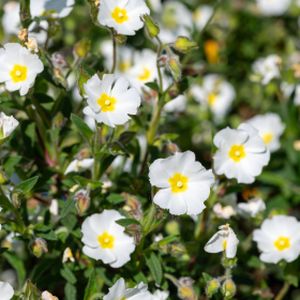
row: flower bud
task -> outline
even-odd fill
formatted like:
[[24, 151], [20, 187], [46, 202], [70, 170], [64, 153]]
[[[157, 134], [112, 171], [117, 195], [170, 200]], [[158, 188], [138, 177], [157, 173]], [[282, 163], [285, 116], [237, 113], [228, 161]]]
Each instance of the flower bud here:
[[48, 252], [47, 243], [44, 239], [40, 238], [36, 238], [32, 244], [31, 247], [33, 254], [38, 258], [42, 256], [43, 254]]
[[178, 284], [178, 297], [183, 300], [196, 300], [197, 298], [193, 286], [193, 282], [194, 282], [191, 278], [187, 277], [183, 277], [179, 279]]
[[59, 298], [58, 298], [50, 293], [51, 292], [45, 291], [43, 291], [41, 296], [41, 300], [59, 300]]
[[220, 287], [220, 283], [218, 279], [214, 278], [212, 279], [207, 282], [206, 289], [206, 296], [207, 294], [208, 298], [210, 298], [215, 294], [217, 293]]
[[63, 256], [62, 262], [65, 263], [69, 261], [71, 262], [75, 262], [75, 261], [72, 251], [68, 246], [64, 251]]
[[5, 174], [1, 169], [0, 171], [0, 185], [2, 185], [6, 183], [7, 182], [7, 178]]
[[145, 15], [143, 18], [145, 26], [146, 29], [150, 37], [153, 38], [159, 35], [160, 29], [157, 23], [155, 23], [153, 19], [149, 15]]
[[232, 279], [227, 279], [223, 282], [222, 287], [222, 293], [225, 299], [232, 299], [236, 293], [236, 286]]
[[35, 38], [29, 37], [27, 42], [25, 42], [26, 47], [32, 52], [37, 53], [39, 52], [37, 40]]
[[206, 56], [209, 63], [214, 64], [218, 63], [219, 61], [219, 47], [220, 49], [218, 42], [214, 40], [209, 40], [205, 42], [204, 47], [204, 51]]
[[181, 77], [181, 65], [179, 60], [177, 56], [173, 56], [168, 59], [167, 67], [169, 70], [171, 74], [175, 81], [179, 81]]
[[90, 202], [89, 191], [82, 189], [81, 189], [75, 194], [74, 199], [76, 203], [76, 208], [79, 215], [83, 215], [86, 212], [90, 205]]
[[27, 28], [23, 28], [19, 31], [18, 35], [18, 39], [19, 37], [20, 41], [24, 43], [28, 41], [28, 30]]
[[195, 42], [184, 36], [179, 36], [176, 40], [173, 46], [173, 48], [179, 52], [183, 53], [187, 53], [189, 51], [194, 49], [198, 47], [196, 42]]
[[82, 39], [82, 40], [76, 43], [74, 47], [74, 52], [77, 57], [82, 58], [86, 57], [90, 50], [91, 45], [91, 41], [87, 39]]

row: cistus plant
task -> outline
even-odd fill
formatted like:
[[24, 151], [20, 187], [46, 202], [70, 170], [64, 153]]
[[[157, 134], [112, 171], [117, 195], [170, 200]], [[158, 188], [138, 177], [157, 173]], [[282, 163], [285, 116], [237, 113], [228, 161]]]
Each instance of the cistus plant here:
[[152, 0], [1, 0], [0, 6], [0, 299], [41, 300], [168, 300], [240, 299], [259, 300], [299, 299], [300, 211], [300, 61], [299, 38], [300, 2], [296, 0]]

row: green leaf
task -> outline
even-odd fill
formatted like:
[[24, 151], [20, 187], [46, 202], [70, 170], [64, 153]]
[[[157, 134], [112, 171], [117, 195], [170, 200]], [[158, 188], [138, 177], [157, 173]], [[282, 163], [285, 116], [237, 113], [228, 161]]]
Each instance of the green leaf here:
[[125, 201], [124, 197], [121, 195], [116, 193], [112, 193], [107, 197], [107, 201], [112, 204], [117, 204], [121, 203]]
[[68, 267], [63, 267], [65, 268], [61, 269], [60, 273], [62, 276], [62, 277], [66, 279], [68, 283], [75, 284], [77, 281], [77, 279], [73, 273]]
[[22, 258], [12, 253], [8, 252], [4, 252], [2, 255], [9, 263], [15, 270], [17, 274], [18, 278], [18, 282], [20, 286], [23, 285], [24, 282], [26, 278], [26, 272], [24, 264]]
[[20, 298], [22, 299], [31, 300], [40, 300], [41, 298], [40, 292], [36, 286], [29, 280], [26, 283], [25, 287], [24, 285], [24, 298]]
[[162, 269], [160, 261], [157, 256], [153, 253], [151, 253], [150, 257], [146, 258], [146, 263], [150, 271], [152, 276], [157, 284], [160, 285], [163, 275]]
[[65, 292], [65, 299], [68, 300], [72, 300], [77, 299], [77, 291], [75, 286], [69, 283], [68, 282], [65, 286], [64, 290]]
[[74, 114], [71, 115], [71, 120], [73, 124], [74, 124], [76, 128], [83, 137], [88, 140], [89, 142], [92, 137], [94, 133], [89, 127], [81, 118]]
[[61, 219], [62, 219], [66, 216], [72, 212], [73, 212], [77, 211], [75, 209], [75, 201], [71, 200], [66, 200], [63, 204], [63, 205], [60, 215]]
[[88, 283], [85, 289], [84, 298], [84, 300], [89, 300], [93, 299], [93, 297], [98, 291], [99, 286], [98, 285], [97, 278], [97, 274], [95, 269], [93, 269], [92, 273], [90, 275]]
[[115, 222], [124, 227], [125, 227], [129, 225], [136, 224], [136, 225], [140, 225], [139, 221], [135, 220], [137, 219], [127, 218], [122, 219], [118, 220]]
[[33, 177], [22, 182], [15, 187], [20, 190], [25, 194], [28, 194], [33, 188], [36, 184], [38, 182], [39, 176], [34, 176], [36, 177]]

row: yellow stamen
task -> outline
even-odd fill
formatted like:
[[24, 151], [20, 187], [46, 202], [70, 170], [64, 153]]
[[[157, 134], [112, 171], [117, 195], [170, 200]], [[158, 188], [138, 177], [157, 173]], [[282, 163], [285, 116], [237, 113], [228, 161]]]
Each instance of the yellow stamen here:
[[245, 147], [242, 145], [233, 145], [230, 149], [228, 153], [229, 157], [235, 162], [239, 162], [244, 158], [246, 157]]
[[127, 21], [128, 21], [129, 18], [127, 12], [125, 8], [115, 7], [115, 8], [112, 13], [112, 18], [119, 24], [121, 24]]
[[290, 238], [284, 236], [280, 236], [274, 243], [275, 248], [279, 251], [282, 251], [290, 248], [291, 247]]
[[208, 104], [211, 106], [213, 106], [215, 103], [217, 99], [217, 94], [213, 92], [209, 94], [208, 97]]
[[265, 144], [268, 144], [272, 142], [273, 138], [273, 134], [271, 133], [265, 133], [262, 137], [263, 140]]
[[227, 241], [228, 240], [224, 239], [222, 244], [223, 250], [226, 250], [227, 248]]
[[11, 76], [13, 82], [16, 83], [24, 81], [27, 79], [27, 67], [23, 65], [20, 65], [16, 64], [10, 72], [10, 76]]
[[106, 231], [97, 237], [97, 239], [101, 248], [106, 249], [112, 249], [114, 246], [115, 237], [111, 235], [107, 232]]
[[143, 71], [138, 77], [139, 80], [144, 82], [149, 80], [151, 76], [151, 71], [147, 68], [145, 67], [143, 70]]
[[169, 178], [169, 182], [171, 187], [172, 192], [175, 193], [183, 192], [187, 190], [188, 186], [188, 177], [185, 176], [179, 173], [175, 173], [172, 177]]
[[101, 107], [101, 111], [104, 112], [114, 111], [115, 110], [116, 98], [112, 97], [105, 93], [103, 93], [99, 98], [97, 101], [98, 105]]

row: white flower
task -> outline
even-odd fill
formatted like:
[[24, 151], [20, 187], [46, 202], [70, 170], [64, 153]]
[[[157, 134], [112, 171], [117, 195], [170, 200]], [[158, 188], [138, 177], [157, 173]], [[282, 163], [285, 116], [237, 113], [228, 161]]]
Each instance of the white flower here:
[[88, 107], [84, 108], [83, 113], [94, 118], [99, 123], [103, 123], [111, 127], [114, 127], [125, 123], [130, 119], [129, 114], [133, 115], [137, 114], [137, 110], [141, 103], [141, 99], [138, 92], [135, 88], [131, 88], [127, 79], [109, 74], [110, 75], [104, 75], [102, 81], [96, 73], [92, 78], [88, 80], [84, 87], [87, 97]]
[[213, 206], [213, 211], [217, 216], [218, 218], [225, 219], [229, 219], [236, 214], [236, 212], [234, 208], [230, 205], [221, 206], [223, 205], [220, 203], [218, 203]]
[[73, 8], [75, 1], [76, 0], [31, 0], [30, 3], [30, 10], [31, 16], [32, 18], [36, 17], [45, 16], [43, 15], [50, 16], [56, 18], [63, 18], [69, 15]]
[[142, 282], [135, 287], [133, 288], [126, 289], [125, 282], [123, 278], [121, 278], [110, 288], [109, 289], [109, 293], [103, 297], [103, 300], [125, 300], [123, 299], [130, 300], [151, 300], [153, 299], [151, 294], [150, 293], [147, 289], [147, 285], [143, 284]]
[[247, 216], [254, 217], [259, 213], [265, 210], [266, 208], [265, 202], [261, 199], [257, 198], [255, 198], [248, 201], [249, 202], [242, 203], [238, 203], [237, 208], [239, 214]]
[[269, 83], [272, 79], [281, 77], [280, 76], [280, 71], [279, 67], [281, 63], [281, 58], [278, 56], [274, 54], [275, 55], [270, 55], [264, 58], [260, 58], [255, 61], [252, 67], [254, 72], [259, 78], [259, 79], [263, 85], [265, 85]]
[[113, 1], [109, 0], [101, 0], [100, 3], [98, 18], [99, 23], [103, 25], [114, 29], [118, 34], [127, 35], [135, 35], [135, 32], [140, 29], [145, 25], [141, 19], [142, 15], [150, 14], [150, 11], [146, 4], [144, 0], [117, 0]]
[[8, 43], [4, 45], [4, 48], [0, 48], [0, 63], [1, 67], [0, 74], [0, 82], [4, 83], [7, 90], [11, 92], [13, 91], [20, 90], [20, 95], [24, 96], [33, 85], [35, 81], [36, 76], [43, 71], [44, 67], [41, 61], [37, 55], [32, 53], [27, 49], [16, 43]]
[[230, 83], [225, 81], [221, 76], [214, 74], [204, 76], [203, 82], [201, 86], [197, 85], [193, 85], [191, 88], [191, 93], [194, 98], [198, 102], [211, 110], [216, 120], [222, 120], [227, 113], [230, 108], [233, 101], [235, 97], [235, 91], [233, 87]]
[[167, 113], [172, 113], [179, 112], [177, 113], [183, 112], [185, 111], [187, 102], [187, 99], [185, 95], [180, 95], [168, 102], [167, 103], [164, 107], [164, 111], [169, 112]]
[[10, 1], [5, 4], [3, 8], [4, 12], [4, 14], [2, 18], [2, 25], [4, 30], [6, 34], [18, 34], [19, 30], [20, 22], [19, 11], [19, 7], [20, 7], [19, 3], [14, 1]]
[[299, 256], [300, 252], [300, 224], [295, 217], [289, 216], [280, 215], [276, 215], [270, 219], [266, 219], [262, 224], [260, 229], [254, 230], [253, 235], [253, 240], [257, 242], [257, 246], [261, 252], [260, 258], [263, 262], [272, 263], [277, 263], [281, 260], [285, 260], [288, 262], [294, 261]]
[[11, 135], [11, 134], [16, 128], [19, 124], [19, 122], [12, 116], [7, 116], [5, 113], [1, 112], [0, 113], [0, 141], [6, 138]]
[[108, 264], [114, 268], [118, 268], [127, 263], [130, 259], [130, 255], [135, 249], [134, 239], [123, 232], [126, 231], [124, 227], [116, 223], [116, 221], [122, 219], [123, 217], [117, 210], [105, 210], [100, 214], [94, 214], [87, 218], [83, 222], [81, 230], [83, 234], [82, 241], [85, 245], [83, 248], [83, 253], [88, 256], [94, 259], [103, 261], [103, 263]]
[[210, 189], [214, 182], [214, 177], [211, 170], [206, 170], [201, 163], [195, 160], [195, 155], [192, 151], [188, 151], [181, 153], [177, 153], [165, 159], [156, 159], [150, 166], [149, 176], [151, 185], [160, 188], [153, 198], [154, 203], [163, 208], [169, 210], [171, 214], [178, 215], [185, 214], [192, 215], [196, 215], [201, 213], [205, 207], [204, 202], [209, 197]]
[[212, 236], [212, 237], [207, 243], [204, 248], [205, 251], [209, 253], [217, 253], [222, 252], [224, 251], [227, 258], [233, 258], [236, 256], [237, 248], [239, 241], [236, 236], [234, 232], [230, 227], [228, 224], [219, 227], [219, 231]]
[[197, 29], [201, 31], [206, 25], [208, 21], [209, 21], [213, 14], [213, 9], [211, 6], [207, 5], [204, 5], [197, 7], [195, 11], [193, 13], [193, 19]]
[[134, 56], [134, 60], [132, 66], [127, 70], [126, 74], [132, 85], [136, 88], [141, 92], [142, 88], [147, 88], [144, 84], [153, 81], [158, 78], [157, 71], [156, 62], [157, 56], [152, 50], [148, 49], [142, 50], [144, 51], [136, 52]]
[[300, 84], [296, 85], [295, 91], [295, 95], [294, 100], [295, 105], [300, 105], [300, 85], [298, 85]]
[[167, 1], [164, 3], [163, 10], [161, 20], [159, 38], [165, 43], [171, 43], [175, 41], [178, 36], [185, 36], [189, 37], [192, 27], [193, 27], [192, 14], [188, 8], [185, 5], [178, 1]]
[[150, 299], [155, 300], [167, 300], [169, 296], [169, 292], [167, 291], [156, 290], [152, 296], [152, 298]]
[[269, 16], [278, 16], [284, 14], [288, 9], [291, 3], [291, 0], [256, 0], [259, 11], [264, 15]]
[[87, 158], [85, 159], [76, 159], [71, 162], [67, 167], [64, 173], [66, 175], [72, 172], [81, 172], [86, 170], [91, 169], [94, 164], [94, 159], [92, 158]]
[[249, 125], [244, 123], [239, 126], [238, 129], [232, 129], [228, 127], [218, 132], [214, 138], [214, 144], [218, 149], [214, 156], [214, 166], [215, 172], [219, 175], [224, 174], [228, 179], [236, 178], [239, 183], [253, 183], [256, 177], [262, 172], [262, 168], [268, 164], [270, 158], [270, 154], [257, 130]]
[[0, 290], [1, 300], [10, 300], [14, 295], [14, 290], [12, 286], [10, 284], [6, 282], [0, 281]]
[[280, 137], [283, 133], [285, 128], [285, 126], [278, 115], [274, 113], [268, 113], [264, 115], [257, 115], [246, 122], [258, 130], [259, 134], [263, 140], [268, 149], [272, 152], [277, 151], [280, 147]]

